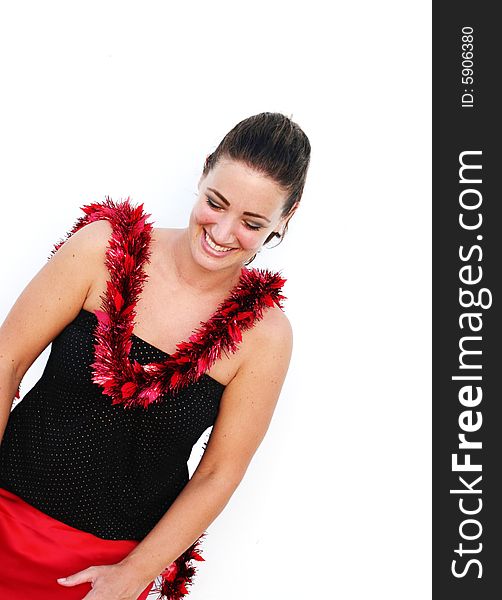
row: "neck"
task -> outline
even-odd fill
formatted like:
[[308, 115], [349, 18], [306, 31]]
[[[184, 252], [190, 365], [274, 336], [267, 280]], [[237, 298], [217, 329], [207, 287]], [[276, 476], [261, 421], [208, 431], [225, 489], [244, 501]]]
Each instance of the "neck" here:
[[212, 293], [219, 294], [223, 290], [228, 290], [235, 286], [238, 282], [240, 277], [242, 265], [238, 264], [224, 269], [216, 270], [210, 270], [206, 269], [194, 261], [190, 248], [189, 232], [188, 228], [177, 230], [172, 240], [171, 250], [171, 254], [177, 279], [186, 286], [193, 289], [197, 293]]

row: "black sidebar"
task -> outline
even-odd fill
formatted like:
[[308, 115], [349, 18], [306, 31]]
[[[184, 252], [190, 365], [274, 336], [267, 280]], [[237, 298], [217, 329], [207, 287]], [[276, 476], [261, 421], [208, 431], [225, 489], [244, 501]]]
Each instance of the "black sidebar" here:
[[495, 15], [496, 2], [437, 2], [433, 7], [433, 408], [433, 598], [448, 600], [491, 600], [502, 597], [502, 378], [501, 322], [502, 232], [501, 220], [502, 191], [501, 128], [500, 123], [501, 35], [499, 22]]

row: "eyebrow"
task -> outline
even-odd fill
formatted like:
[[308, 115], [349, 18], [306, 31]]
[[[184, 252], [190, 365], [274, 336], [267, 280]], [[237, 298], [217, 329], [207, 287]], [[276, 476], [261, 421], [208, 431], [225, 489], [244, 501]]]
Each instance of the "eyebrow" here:
[[[228, 206], [230, 206], [230, 204], [226, 198], [219, 192], [215, 189], [210, 187], [206, 188], [214, 193]], [[246, 211], [242, 214], [257, 217], [265, 220], [269, 223], [271, 222], [268, 218], [262, 215], [255, 213], [247, 211]]]

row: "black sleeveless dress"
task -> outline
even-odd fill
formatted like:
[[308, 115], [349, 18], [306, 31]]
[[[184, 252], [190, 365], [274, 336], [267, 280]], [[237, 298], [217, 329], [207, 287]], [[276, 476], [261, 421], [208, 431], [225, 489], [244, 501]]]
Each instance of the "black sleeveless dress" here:
[[[75, 319], [54, 339], [46, 367], [39, 381], [12, 410], [0, 448], [0, 486], [16, 494], [45, 513], [67, 524], [105, 539], [124, 539], [141, 540], [153, 527], [174, 501], [189, 479], [187, 463], [193, 446], [208, 427], [214, 423], [225, 386], [206, 374], [165, 401], [144, 408], [138, 407], [126, 410], [120, 405], [112, 405], [102, 393], [102, 388], [90, 380], [94, 346], [93, 332], [97, 322], [95, 314], [82, 309]], [[164, 360], [169, 355], [133, 334], [131, 356], [141, 364]]]

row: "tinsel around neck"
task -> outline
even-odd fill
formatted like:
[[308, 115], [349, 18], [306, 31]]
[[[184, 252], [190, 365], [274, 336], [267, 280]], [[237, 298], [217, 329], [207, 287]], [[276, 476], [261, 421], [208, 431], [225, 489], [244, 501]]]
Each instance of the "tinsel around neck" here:
[[102, 299], [101, 310], [94, 311], [98, 321], [94, 334], [96, 340], [93, 366], [93, 381], [103, 387], [103, 393], [111, 397], [113, 404], [121, 404], [125, 407], [139, 406], [144, 408], [196, 381], [225, 353], [235, 353], [242, 338], [242, 333], [263, 318], [264, 309], [275, 305], [283, 309], [281, 302], [285, 297], [280, 293], [285, 280], [280, 274], [266, 269], [242, 268], [239, 281], [209, 319], [194, 330], [188, 340], [177, 343], [177, 350], [164, 361], [143, 365], [129, 358], [132, 344], [131, 337], [134, 327], [135, 307], [147, 276], [144, 270], [145, 263], [149, 261], [152, 226], [146, 219], [152, 215], [144, 213], [143, 204], [133, 207], [128, 198], [117, 204], [107, 196], [104, 202], [82, 206], [85, 216], [80, 217], [66, 237], [54, 246], [53, 253], [74, 233], [87, 224], [96, 220], [107, 219], [112, 227], [112, 234], [107, 247], [105, 260], [110, 277]]

